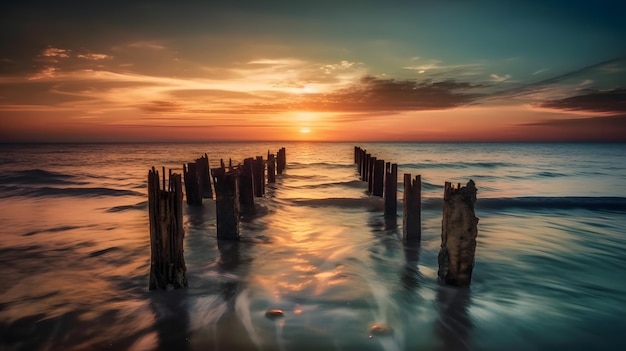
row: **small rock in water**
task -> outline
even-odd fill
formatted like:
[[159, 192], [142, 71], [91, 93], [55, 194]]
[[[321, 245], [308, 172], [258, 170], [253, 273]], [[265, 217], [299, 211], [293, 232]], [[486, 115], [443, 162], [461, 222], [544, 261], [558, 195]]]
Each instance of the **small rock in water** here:
[[385, 324], [379, 323], [374, 323], [369, 326], [369, 330], [372, 335], [383, 335], [388, 334], [392, 332], [392, 329]]
[[270, 308], [272, 309], [268, 309], [265, 314], [266, 316], [272, 318], [285, 316], [283, 310], [275, 308]]

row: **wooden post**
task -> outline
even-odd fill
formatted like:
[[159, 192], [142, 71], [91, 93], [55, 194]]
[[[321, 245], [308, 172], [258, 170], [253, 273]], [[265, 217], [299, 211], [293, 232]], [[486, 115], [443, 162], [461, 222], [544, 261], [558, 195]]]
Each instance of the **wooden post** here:
[[370, 170], [370, 169], [372, 158], [371, 154], [366, 154], [365, 164], [364, 171], [364, 179], [362, 180], [369, 182]]
[[372, 194], [376, 196], [382, 197], [384, 193], [383, 194], [384, 189], [385, 167], [385, 160], [376, 160], [374, 167], [373, 178], [374, 176]]
[[200, 192], [200, 188], [198, 178], [198, 173], [196, 163], [193, 163], [188, 163], [186, 168], [184, 164], [183, 167], [185, 189], [187, 204], [191, 206], [202, 206], [202, 197]]
[[213, 169], [213, 173], [216, 196], [216, 211], [217, 233], [217, 239], [239, 240], [239, 190], [238, 186], [239, 174], [239, 169], [234, 169], [228, 172], [220, 168], [218, 169]]
[[213, 195], [211, 183], [210, 179], [210, 175], [209, 160], [206, 152], [203, 157], [196, 159], [197, 170], [197, 174], [202, 198], [207, 198], [212, 199]]
[[373, 195], [374, 174], [375, 169], [375, 165], [377, 161], [377, 157], [371, 157], [370, 162], [368, 169], [368, 191], [370, 195]]
[[268, 184], [271, 183], [275, 183], [276, 179], [276, 167], [275, 156], [274, 154], [270, 154], [268, 150], [267, 171], [267, 180]]
[[421, 239], [421, 175], [417, 175], [413, 181], [411, 179], [411, 174], [404, 174], [404, 187], [403, 210], [403, 241], [406, 243], [412, 242], [419, 243]]
[[277, 156], [277, 174], [282, 174], [284, 171], [286, 167], [286, 149], [283, 147], [278, 151]]
[[362, 149], [361, 152], [361, 161], [359, 164], [359, 175], [361, 176], [361, 180], [365, 180], [365, 161], [367, 153], [368, 152], [364, 150], [366, 149]]
[[148, 174], [148, 192], [151, 254], [149, 285], [149, 290], [177, 288], [187, 287], [186, 268], [183, 251], [183, 243], [184, 235], [182, 209], [182, 183], [180, 174], [169, 174], [169, 190], [160, 188], [160, 181], [158, 172], [153, 168]]
[[253, 170], [254, 186], [254, 193], [256, 197], [262, 197], [265, 192], [265, 168], [264, 161], [262, 156], [257, 156], [254, 162]]
[[239, 177], [239, 199], [241, 211], [249, 213], [254, 212], [255, 208], [254, 197], [253, 172], [253, 168], [254, 158], [246, 158], [243, 163]]
[[386, 164], [384, 196], [385, 200], [385, 209], [384, 213], [385, 217], [393, 217], [397, 216], [397, 164], [390, 164], [388, 161]]
[[445, 284], [465, 287], [470, 285], [474, 262], [476, 243], [478, 219], [475, 215], [474, 208], [477, 190], [474, 183], [471, 179], [464, 188], [459, 185], [456, 190], [450, 182], [445, 182], [441, 241], [441, 247], [438, 257], [439, 268], [438, 272], [439, 280]]

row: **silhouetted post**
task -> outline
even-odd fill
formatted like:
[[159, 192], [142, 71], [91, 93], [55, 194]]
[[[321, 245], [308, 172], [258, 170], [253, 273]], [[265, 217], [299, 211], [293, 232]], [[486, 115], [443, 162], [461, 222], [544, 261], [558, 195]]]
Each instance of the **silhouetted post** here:
[[384, 193], [383, 194], [384, 189], [385, 167], [385, 160], [376, 160], [374, 166], [372, 190], [372, 195], [382, 197]]
[[188, 163], [186, 167], [183, 165], [184, 180], [187, 204], [191, 206], [202, 206], [202, 197], [200, 192], [200, 188], [198, 178], [198, 173], [196, 163]]
[[267, 171], [267, 180], [268, 184], [271, 183], [275, 183], [276, 179], [276, 169], [275, 156], [274, 154], [270, 154], [268, 150]]
[[360, 180], [364, 179], [363, 178], [363, 172], [364, 154], [364, 150], [363, 150], [360, 148], [359, 147], [358, 164], [357, 162], [359, 175], [360, 176]]
[[367, 150], [363, 149], [361, 151], [361, 158], [359, 168], [360, 180], [364, 181], [365, 179], [365, 175], [366, 157], [366, 151]]
[[277, 156], [277, 174], [279, 174], [279, 175], [283, 173], [286, 167], [286, 149], [283, 147], [278, 151]]
[[362, 180], [369, 182], [370, 173], [372, 158], [371, 154], [366, 154], [365, 166], [364, 171], [364, 179]]
[[441, 247], [438, 257], [439, 268], [438, 272], [439, 280], [449, 285], [460, 286], [470, 286], [471, 278], [474, 262], [477, 232], [477, 224], [479, 220], [475, 215], [474, 208], [477, 190], [474, 183], [471, 179], [463, 188], [459, 183], [456, 190], [449, 181], [445, 183], [441, 243]]
[[[182, 209], [182, 199], [183, 195], [181, 178], [180, 174], [169, 174], [169, 185], [168, 190], [160, 188], [159, 175], [154, 166], [148, 175], [148, 192], [151, 256], [149, 286], [150, 290], [158, 289], [179, 288], [187, 286], [186, 269], [183, 252], [183, 241], [184, 235]], [[165, 179], [165, 173], [162, 178]]]
[[403, 240], [405, 243], [412, 242], [419, 243], [421, 239], [421, 175], [417, 175], [413, 181], [411, 178], [411, 174], [404, 174], [404, 187], [403, 210]]
[[397, 164], [390, 164], [388, 161], [386, 164], [384, 196], [385, 200], [385, 209], [384, 213], [385, 217], [393, 217], [397, 216]]
[[253, 170], [254, 186], [254, 193], [256, 197], [262, 197], [265, 192], [265, 165], [262, 156], [257, 156], [254, 162]]
[[243, 163], [239, 177], [239, 197], [240, 207], [241, 211], [249, 213], [254, 212], [255, 208], [254, 198], [253, 171], [252, 173], [254, 158], [246, 158]]
[[374, 178], [375, 164], [377, 160], [377, 158], [375, 157], [371, 157], [370, 162], [368, 169], [368, 192], [371, 196], [373, 193], [373, 186]]
[[209, 160], [206, 152], [203, 157], [196, 159], [198, 181], [200, 186], [200, 190], [202, 198], [207, 198], [212, 199], [213, 195], [211, 183], [210, 179], [210, 175]]
[[228, 172], [220, 168], [213, 170], [213, 174], [216, 196], [216, 209], [217, 239], [238, 240], [239, 238], [239, 190], [238, 186], [239, 172], [236, 168]]

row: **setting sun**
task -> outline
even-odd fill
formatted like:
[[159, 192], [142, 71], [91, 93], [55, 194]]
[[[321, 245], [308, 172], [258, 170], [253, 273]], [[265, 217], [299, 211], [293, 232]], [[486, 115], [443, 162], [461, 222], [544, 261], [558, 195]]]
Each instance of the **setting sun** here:
[[300, 131], [300, 133], [305, 134], [307, 134], [311, 132], [312, 131], [308, 128], [301, 128]]

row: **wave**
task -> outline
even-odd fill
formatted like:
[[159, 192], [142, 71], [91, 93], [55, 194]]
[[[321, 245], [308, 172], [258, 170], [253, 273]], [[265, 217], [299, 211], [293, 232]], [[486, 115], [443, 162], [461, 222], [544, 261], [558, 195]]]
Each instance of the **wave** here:
[[305, 163], [295, 162], [291, 162], [287, 164], [287, 169], [292, 168], [296, 169], [299, 168], [320, 167], [327, 168], [342, 168], [342, 169], [355, 167], [355, 164], [349, 163], [351, 164], [342, 164], [323, 162]]
[[357, 180], [351, 180], [349, 181], [342, 181], [334, 182], [319, 184], [315, 184], [299, 186], [296, 188], [301, 189], [310, 189], [325, 188], [338, 186], [343, 187], [360, 189], [364, 189], [367, 185], [363, 181]]
[[28, 187], [6, 186], [0, 186], [0, 198], [4, 198], [20, 196], [27, 197], [89, 197], [112, 196], [145, 196], [145, 194], [136, 191], [99, 187], [84, 188], [80, 187], [68, 187], [64, 188], [50, 187]]
[[86, 184], [83, 182], [71, 181], [75, 177], [71, 175], [39, 169], [31, 169], [27, 170], [11, 171], [0, 174], [0, 184], [44, 184], [67, 185], [75, 185]]
[[148, 201], [143, 201], [133, 205], [127, 205], [115, 206], [108, 209], [105, 211], [110, 213], [123, 212], [133, 210], [144, 210], [146, 209], [148, 205]]
[[54, 233], [73, 230], [77, 229], [93, 227], [96, 225], [76, 226], [72, 226], [66, 225], [68, 226], [62, 226], [39, 230], [32, 231], [22, 234], [22, 236], [31, 236], [44, 233]]
[[380, 197], [370, 196], [372, 197], [356, 198], [336, 198], [314, 199], [292, 199], [291, 201], [293, 205], [316, 207], [337, 207], [353, 209], [364, 208], [372, 210], [382, 210], [384, 207], [384, 200]]
[[504, 162], [458, 162], [450, 163], [435, 162], [431, 163], [413, 163], [399, 164], [398, 167], [405, 168], [422, 168], [426, 169], [431, 168], [450, 168], [455, 169], [478, 168], [483, 168], [492, 169], [502, 167], [513, 167], [517, 166], [516, 164]]
[[[478, 210], [530, 209], [556, 209], [561, 210], [574, 209], [599, 210], [626, 211], [626, 198], [622, 197], [591, 197], [573, 196], [571, 197], [516, 197], [494, 198], [478, 198], [475, 207]], [[444, 201], [440, 198], [426, 198], [422, 200], [422, 208], [427, 209], [441, 209]]]

